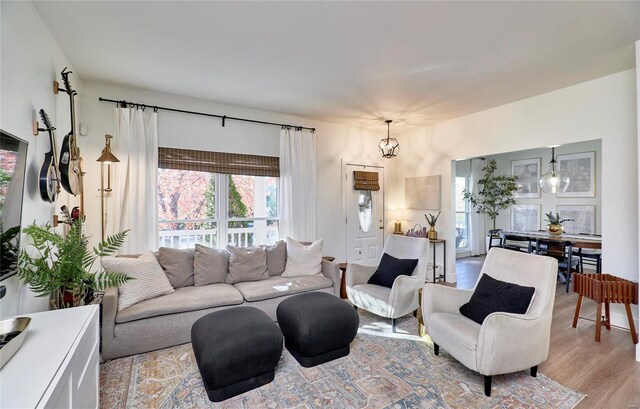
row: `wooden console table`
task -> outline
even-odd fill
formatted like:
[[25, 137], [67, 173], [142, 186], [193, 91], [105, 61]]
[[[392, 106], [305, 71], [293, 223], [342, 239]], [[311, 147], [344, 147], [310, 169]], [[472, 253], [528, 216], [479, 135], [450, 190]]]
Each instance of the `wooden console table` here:
[[[609, 303], [620, 303], [625, 305], [626, 312], [630, 328], [633, 343], [637, 344], [638, 340], [634, 325], [630, 304], [638, 304], [638, 283], [607, 274], [593, 274], [573, 273], [574, 291], [579, 294], [572, 327], [576, 328], [583, 296], [593, 300], [597, 303], [595, 340], [600, 343], [601, 327], [603, 325], [610, 330], [610, 318]], [[605, 321], [602, 323], [602, 307], [603, 303], [605, 307]]]

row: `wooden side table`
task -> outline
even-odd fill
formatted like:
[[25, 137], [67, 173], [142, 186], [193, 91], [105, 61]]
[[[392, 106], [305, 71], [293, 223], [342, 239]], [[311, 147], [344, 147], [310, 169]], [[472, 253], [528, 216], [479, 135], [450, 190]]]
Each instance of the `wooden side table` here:
[[347, 264], [348, 263], [344, 262], [343, 263], [339, 263], [339, 267], [341, 271], [341, 279], [340, 294], [340, 298], [343, 299], [347, 299], [346, 284], [346, 274]]
[[[435, 283], [437, 279], [442, 279], [446, 282], [446, 239], [436, 239], [434, 240], [429, 240], [432, 246], [433, 260], [433, 282]], [[436, 262], [436, 244], [442, 244], [443, 254], [443, 274], [436, 276], [436, 271], [437, 267]]]

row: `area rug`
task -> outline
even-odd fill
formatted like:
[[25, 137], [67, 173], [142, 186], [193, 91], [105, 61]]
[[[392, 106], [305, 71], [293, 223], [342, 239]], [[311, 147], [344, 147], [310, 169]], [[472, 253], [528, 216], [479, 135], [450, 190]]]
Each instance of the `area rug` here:
[[350, 356], [311, 368], [302, 368], [285, 349], [276, 371], [275, 379], [272, 383], [220, 403], [212, 403], [207, 398], [190, 344], [109, 361], [100, 366], [100, 408], [261, 408], [286, 409], [334, 408], [338, 409], [361, 408], [371, 409], [378, 408], [402, 409], [415, 408], [573, 408], [586, 396], [563, 386], [541, 374], [534, 378], [523, 372], [493, 377], [492, 397], [484, 396], [483, 377], [460, 364], [442, 350], [440, 356], [434, 356], [432, 346], [417, 335], [418, 323], [412, 316], [398, 320], [398, 333], [392, 333], [389, 322], [361, 310], [359, 332], [351, 347]]

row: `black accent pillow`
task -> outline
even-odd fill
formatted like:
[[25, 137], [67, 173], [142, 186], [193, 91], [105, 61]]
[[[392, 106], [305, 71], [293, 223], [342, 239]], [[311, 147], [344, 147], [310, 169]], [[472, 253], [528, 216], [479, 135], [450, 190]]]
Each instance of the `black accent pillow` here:
[[377, 269], [368, 281], [368, 284], [373, 284], [391, 288], [396, 278], [401, 275], [405, 275], [410, 276], [413, 272], [418, 262], [418, 259], [399, 259], [384, 253]]
[[498, 280], [484, 273], [479, 281], [469, 302], [461, 306], [459, 310], [462, 315], [482, 325], [485, 318], [492, 313], [497, 312], [504, 312], [520, 314], [526, 313], [535, 291], [535, 287], [527, 287]]

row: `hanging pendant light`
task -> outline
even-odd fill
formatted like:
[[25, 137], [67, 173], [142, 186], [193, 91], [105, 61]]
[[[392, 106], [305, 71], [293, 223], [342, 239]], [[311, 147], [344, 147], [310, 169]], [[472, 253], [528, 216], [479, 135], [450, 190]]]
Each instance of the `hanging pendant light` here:
[[539, 181], [539, 184], [543, 192], [547, 193], [551, 193], [564, 192], [566, 191], [570, 183], [569, 177], [561, 177], [556, 170], [556, 166], [557, 162], [555, 158], [555, 147], [552, 147], [552, 155], [551, 160], [549, 163], [550, 167], [549, 171], [542, 176]]
[[383, 158], [392, 158], [398, 155], [399, 149], [399, 144], [396, 138], [390, 138], [390, 124], [393, 120], [386, 120], [388, 131], [387, 137], [382, 139], [379, 143], [378, 147], [379, 147], [381, 154]]

